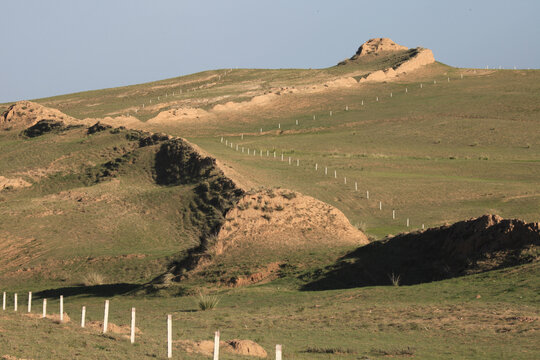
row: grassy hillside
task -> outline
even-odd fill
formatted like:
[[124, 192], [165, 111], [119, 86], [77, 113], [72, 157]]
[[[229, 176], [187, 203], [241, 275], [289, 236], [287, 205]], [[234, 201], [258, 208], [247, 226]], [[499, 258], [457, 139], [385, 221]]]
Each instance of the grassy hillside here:
[[[248, 338], [262, 344], [273, 358], [273, 345], [283, 343], [286, 358], [314, 359], [403, 358], [537, 358], [540, 351], [534, 340], [539, 320], [539, 270], [536, 252], [529, 264], [436, 282], [404, 286], [380, 286], [314, 291], [308, 285], [324, 278], [336, 285], [328, 271], [337, 270], [358, 286], [356, 272], [366, 258], [373, 262], [379, 284], [390, 283], [389, 257], [372, 258], [371, 253], [401, 256], [400, 243], [389, 249], [377, 242], [364, 251], [328, 236], [313, 244], [307, 235], [297, 242], [284, 232], [282, 241], [291, 245], [273, 248], [274, 243], [259, 243], [246, 232], [247, 241], [232, 245], [233, 251], [222, 253], [216, 231], [224, 222], [233, 227], [235, 219], [225, 219], [226, 210], [234, 207], [240, 195], [203, 156], [168, 138], [149, 140], [144, 132], [119, 128], [88, 134], [87, 125], [107, 116], [108, 123], [184, 137], [217, 159], [221, 168], [256, 196], [277, 187], [294, 190], [336, 206], [356, 226], [375, 239], [410, 230], [434, 226], [488, 213], [539, 222], [540, 194], [540, 71], [456, 69], [437, 62], [390, 81], [349, 85], [374, 70], [390, 67], [404, 60], [406, 51], [325, 69], [231, 69], [211, 71], [139, 85], [58, 96], [34, 101], [87, 122], [29, 138], [16, 128], [0, 131], [0, 175], [15, 182], [0, 191], [0, 291], [8, 290], [8, 308], [15, 290], [23, 300], [27, 291], [35, 293], [34, 314], [42, 298], [49, 298], [51, 312], [56, 312], [58, 295], [66, 296], [66, 310], [73, 321], [64, 325], [7, 311], [0, 313], [0, 354], [24, 358], [131, 358], [164, 357], [165, 314], [174, 314], [174, 339], [207, 341], [219, 327], [225, 339]], [[78, 330], [80, 306], [87, 305], [89, 320], [101, 320], [103, 299], [112, 298], [112, 323], [126, 326], [130, 307], [137, 307], [141, 334], [133, 347], [121, 334], [99, 335], [98, 330]], [[199, 290], [218, 294], [222, 300], [215, 311], [199, 312], [193, 294]], [[236, 288], [241, 282], [271, 271], [266, 284]], [[207, 357], [186, 351], [177, 342], [174, 353], [194, 360]], [[87, 280], [95, 273], [104, 278], [94, 284]], [[355, 257], [354, 272], [347, 269], [350, 256]], [[196, 277], [183, 271], [192, 266], [197, 268]], [[409, 259], [400, 259], [403, 270], [409, 268]], [[261, 210], [266, 204], [254, 202], [253, 209]], [[29, 327], [34, 341], [25, 340]], [[227, 353], [223, 359], [238, 357]]]

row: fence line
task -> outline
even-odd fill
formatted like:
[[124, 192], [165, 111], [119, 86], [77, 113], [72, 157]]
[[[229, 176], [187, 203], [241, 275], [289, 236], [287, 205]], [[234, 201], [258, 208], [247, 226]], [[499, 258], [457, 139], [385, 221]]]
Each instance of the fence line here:
[[[396, 220], [396, 214], [394, 208], [392, 211], [392, 220]], [[358, 190], [358, 184], [355, 180], [354, 191], [357, 192]], [[370, 195], [368, 190], [366, 190], [366, 199], [369, 200], [370, 199]], [[409, 228], [410, 226], [410, 220], [411, 219], [407, 218], [406, 227]], [[382, 211], [382, 201], [379, 201], [379, 210]], [[292, 158], [288, 156], [288, 164], [291, 165]], [[337, 179], [337, 170], [334, 170], [334, 178]], [[315, 163], [315, 171], [319, 170], [318, 169], [318, 163]], [[241, 133], [241, 138], [243, 141], [245, 132]], [[348, 112], [349, 108], [347, 104], [344, 110]], [[325, 176], [328, 172], [328, 167], [325, 167]], [[347, 180], [344, 176], [344, 185], [347, 185]], [[408, 92], [408, 87], [405, 87], [405, 94], [409, 93]], [[437, 83], [436, 79], [434, 79], [432, 84], [436, 85]], [[284, 154], [282, 150], [281, 157], [282, 162], [283, 160]], [[298, 119], [295, 119], [295, 124], [298, 125], [299, 123]], [[393, 92], [390, 92], [390, 98], [393, 98]], [[278, 123], [278, 129], [281, 129], [281, 123]], [[450, 77], [447, 77], [447, 83], [451, 82], [450, 81]], [[463, 79], [463, 73], [460, 74], [460, 79]], [[332, 116], [333, 112], [329, 110], [329, 115]], [[297, 166], [299, 166], [299, 159], [296, 159], [297, 163]], [[423, 88], [423, 83], [420, 83], [420, 88]], [[262, 128], [260, 128], [259, 134], [262, 134]], [[422, 230], [425, 230], [424, 224], [422, 224]], [[379, 98], [377, 95], [376, 102], [379, 102]], [[362, 106], [364, 106], [364, 100], [361, 101]], [[253, 151], [255, 155], [257, 150], [255, 148]], [[313, 115], [313, 119], [316, 120], [316, 115]], [[224, 138], [222, 135], [221, 142], [223, 142]], [[225, 139], [226, 145], [229, 140]], [[232, 149], [232, 140], [230, 143]], [[260, 149], [261, 155], [263, 150]], [[270, 150], [266, 150], [267, 152]], [[249, 148], [248, 153], [249, 155]], [[275, 149], [274, 152], [275, 155]], [[308, 163], [308, 161], [305, 162]]]

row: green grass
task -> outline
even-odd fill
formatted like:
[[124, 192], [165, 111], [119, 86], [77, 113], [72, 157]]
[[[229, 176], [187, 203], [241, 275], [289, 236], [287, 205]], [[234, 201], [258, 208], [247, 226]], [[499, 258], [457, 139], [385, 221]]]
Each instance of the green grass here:
[[[193, 296], [171, 297], [114, 296], [110, 298], [111, 308], [110, 323], [128, 326], [131, 306], [137, 308], [137, 326], [142, 330], [135, 345], [130, 345], [128, 339], [114, 334], [104, 336], [95, 331], [78, 329], [81, 305], [87, 307], [87, 321], [101, 321], [105, 297], [82, 295], [65, 297], [65, 309], [73, 321], [65, 325], [55, 324], [48, 320], [30, 319], [22, 315], [26, 308], [24, 292], [29, 288], [19, 287], [19, 314], [15, 315], [10, 309], [0, 314], [0, 347], [4, 353], [19, 357], [36, 358], [40, 356], [62, 358], [148, 358], [165, 356], [166, 314], [173, 314], [173, 339], [212, 340], [214, 331], [220, 329], [223, 340], [236, 338], [253, 340], [262, 345], [272, 358], [275, 344], [283, 344], [285, 357], [299, 359], [355, 359], [364, 357], [385, 359], [388, 354], [406, 350], [413, 351], [416, 358], [465, 359], [536, 359], [540, 351], [535, 340], [538, 327], [539, 276], [537, 264], [420, 285], [395, 287], [389, 286], [316, 292], [299, 292], [289, 280], [285, 279], [266, 285], [219, 291], [220, 305], [212, 311], [198, 311]], [[173, 355], [195, 359], [204, 358], [175, 348]], [[57, 299], [49, 298], [49, 311], [58, 313]], [[40, 313], [41, 299], [35, 298], [33, 312]], [[223, 359], [237, 358], [225, 353]], [[25, 341], [29, 334], [35, 341]], [[336, 351], [314, 351], [332, 349]]]
[[[272, 358], [274, 345], [282, 342], [286, 359], [344, 359], [401, 357], [453, 359], [538, 358], [539, 270], [537, 263], [460, 278], [412, 286], [386, 286], [314, 292], [297, 290], [352, 248], [328, 246], [270, 252], [251, 246], [215, 259], [200, 276], [177, 284], [163, 284], [163, 291], [149, 294], [139, 286], [166, 271], [170, 263], [199, 243], [205, 215], [198, 206], [194, 185], [162, 186], [154, 182], [155, 147], [140, 148], [123, 133], [106, 131], [88, 137], [81, 128], [58, 135], [50, 134], [22, 140], [16, 130], [0, 132], [0, 173], [7, 178], [22, 178], [34, 186], [0, 192], [0, 277], [3, 289], [21, 294], [48, 290], [51, 311], [57, 308], [57, 295], [64, 294], [71, 323], [62, 325], [9, 312], [0, 313], [0, 354], [26, 358], [130, 358], [165, 357], [165, 314], [174, 314], [174, 339], [209, 340], [218, 328], [224, 339], [247, 338], [262, 344]], [[224, 114], [216, 120], [154, 126], [148, 128], [188, 138], [259, 187], [284, 187], [310, 195], [340, 208], [353, 224], [360, 224], [374, 238], [490, 213], [537, 222], [540, 205], [540, 71], [468, 71], [434, 63], [416, 74], [404, 76], [397, 81], [317, 93], [284, 95], [275, 105], [240, 114]], [[176, 105], [209, 108], [220, 103], [249, 100], [249, 91], [323, 83], [336, 77], [361, 74], [397, 60], [381, 59], [374, 63], [310, 70], [293, 69], [273, 70], [243, 69], [228, 72], [218, 70], [128, 87], [93, 91], [35, 100], [78, 118], [116, 116], [146, 104], [136, 115], [143, 122]], [[130, 308], [135, 305], [141, 334], [133, 347], [124, 337], [77, 329], [81, 305], [87, 306], [89, 320], [101, 320], [104, 298], [111, 298], [111, 322], [127, 326]], [[242, 276], [275, 261], [281, 261], [280, 278], [268, 284], [232, 289], [221, 282], [223, 275]], [[299, 167], [271, 158], [242, 154], [220, 144], [220, 136], [250, 149], [275, 150], [300, 161]], [[212, 311], [198, 311], [194, 295], [201, 288], [220, 298], [220, 305]], [[78, 287], [92, 271], [103, 275], [105, 285]], [[124, 159], [114, 177], [100, 178], [109, 160]], [[181, 356], [196, 359], [205, 357], [180, 352]], [[37, 294], [33, 311], [38, 313], [40, 300]], [[20, 295], [19, 308], [24, 311], [24, 296]], [[397, 220], [390, 217], [395, 208]], [[404, 226], [408, 217], [412, 227]]]

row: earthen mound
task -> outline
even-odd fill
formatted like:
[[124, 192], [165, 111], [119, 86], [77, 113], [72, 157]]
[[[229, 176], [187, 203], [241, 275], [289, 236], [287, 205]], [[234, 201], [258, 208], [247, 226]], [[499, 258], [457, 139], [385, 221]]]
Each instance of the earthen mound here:
[[377, 54], [385, 52], [399, 51], [404, 50], [408, 50], [408, 48], [404, 46], [398, 44], [388, 38], [375, 38], [369, 40], [360, 46], [356, 53], [352, 59], [358, 58], [359, 57], [373, 54]]
[[[267, 358], [267, 352], [260, 345], [253, 341], [249, 340], [245, 340], [233, 339], [235, 340], [224, 341], [220, 341], [220, 350], [229, 353], [238, 355], [253, 356], [263, 358]], [[174, 342], [188, 353], [196, 353], [208, 356], [212, 356], [214, 347], [214, 342], [209, 340], [196, 341], [188, 340], [179, 340]]]
[[471, 274], [537, 261], [539, 260], [540, 242], [540, 223], [528, 223], [515, 219], [503, 219], [496, 215], [486, 215], [481, 217], [423, 231], [399, 235], [385, 240], [371, 243], [354, 251], [343, 258], [336, 264], [327, 269], [327, 273], [322, 278], [304, 287], [308, 289], [319, 289], [376, 285], [387, 285], [391, 283], [390, 277], [399, 278], [401, 284], [416, 284]]
[[31, 126], [44, 119], [50, 119], [67, 123], [75, 122], [75, 119], [65, 114], [58, 110], [46, 107], [30, 101], [20, 101], [11, 105], [0, 117], [0, 128], [6, 129], [13, 128], [25, 128]]
[[31, 186], [31, 184], [24, 180], [20, 178], [7, 178], [3, 176], [0, 176], [0, 191], [6, 189], [15, 189], [20, 188], [27, 187]]
[[332, 244], [352, 244], [363, 245], [369, 242], [365, 234], [353, 227], [343, 213], [336, 208], [314, 198], [284, 189], [266, 190], [244, 196], [235, 207], [226, 214], [226, 220], [218, 234], [222, 252], [237, 247], [243, 247], [251, 242], [256, 242], [265, 247], [292, 247], [325, 243], [331, 239]]

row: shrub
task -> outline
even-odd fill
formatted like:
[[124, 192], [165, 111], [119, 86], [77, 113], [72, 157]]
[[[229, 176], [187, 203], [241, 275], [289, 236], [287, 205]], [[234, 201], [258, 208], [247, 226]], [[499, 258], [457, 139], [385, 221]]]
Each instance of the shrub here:
[[397, 275], [392, 272], [392, 273], [388, 275], [392, 285], [394, 286], [398, 286], [400, 285], [400, 281], [401, 279], [400, 275]]
[[197, 304], [200, 310], [204, 311], [209, 310], [216, 308], [220, 300], [219, 296], [205, 295], [203, 294], [199, 292], [199, 293], [196, 299]]
[[283, 197], [289, 200], [290, 200], [296, 197], [296, 194], [293, 192], [289, 192], [287, 193], [283, 193], [281, 194], [282, 196]]
[[105, 281], [104, 276], [96, 272], [91, 272], [82, 277], [82, 284], [85, 286], [90, 286], [103, 285]]

